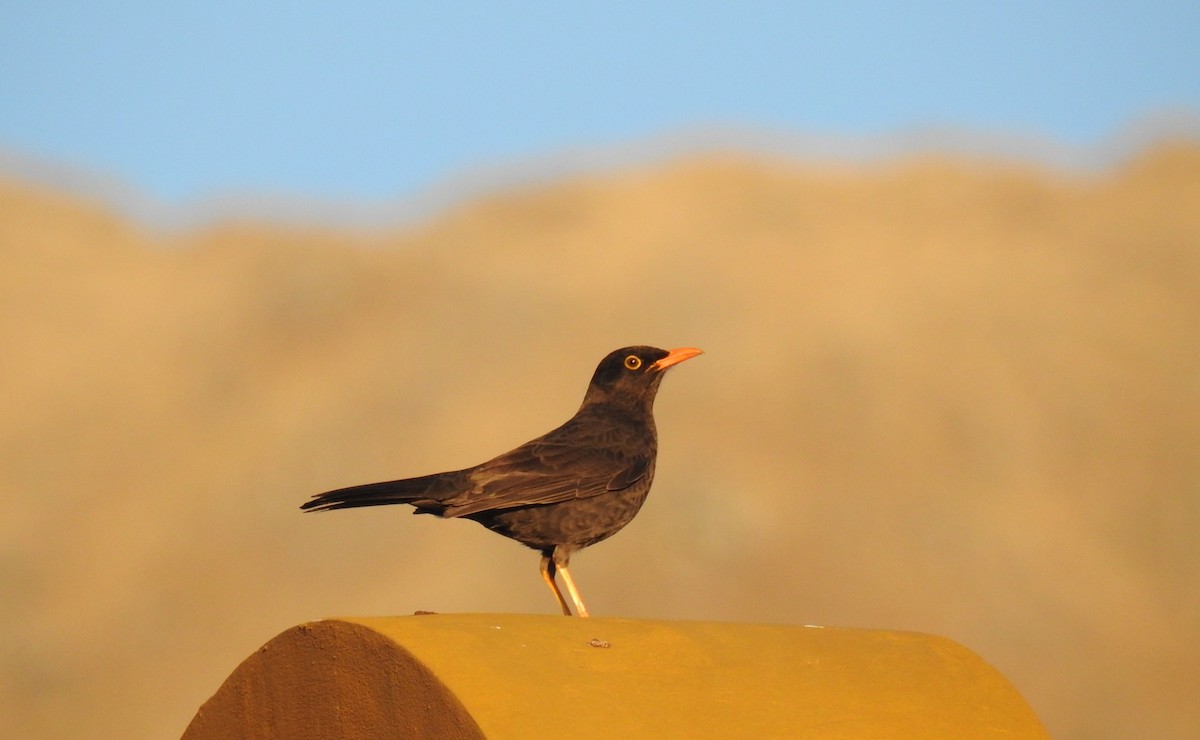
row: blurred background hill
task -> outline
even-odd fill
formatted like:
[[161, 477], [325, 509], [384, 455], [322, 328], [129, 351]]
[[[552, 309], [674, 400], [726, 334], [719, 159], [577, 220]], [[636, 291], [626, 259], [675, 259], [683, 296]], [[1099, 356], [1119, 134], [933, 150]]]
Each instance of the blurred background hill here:
[[0, 579], [0, 715], [4, 737], [161, 737], [174, 735], [240, 660], [279, 631], [301, 621], [336, 615], [556, 610], [536, 572], [537, 555], [472, 524], [411, 516], [402, 508], [301, 515], [298, 504], [325, 488], [469, 465], [541, 433], [573, 413], [596, 361], [610, 349], [632, 343], [703, 346], [707, 354], [671, 373], [657, 404], [662, 453], [656, 487], [641, 515], [623, 533], [579, 556], [575, 571], [596, 615], [876, 627], [941, 633], [974, 648], [1015, 682], [1058, 738], [1187, 737], [1200, 725], [1200, 456], [1200, 145], [1165, 142], [1092, 176], [1049, 170], [1027, 163], [927, 156], [842, 167], [710, 152], [638, 168], [599, 171], [474, 199], [404, 228], [331, 229], [230, 221], [179, 232], [152, 231], [100, 204], [10, 179], [0, 183], [0, 396]]

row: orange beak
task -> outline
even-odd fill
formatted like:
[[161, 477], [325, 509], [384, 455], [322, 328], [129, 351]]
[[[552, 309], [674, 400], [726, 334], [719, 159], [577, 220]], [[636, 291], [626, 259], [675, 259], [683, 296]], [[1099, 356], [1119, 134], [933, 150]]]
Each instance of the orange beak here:
[[657, 371], [662, 371], [674, 365], [696, 356], [702, 354], [702, 350], [690, 347], [671, 349], [667, 356], [657, 361], [648, 368]]

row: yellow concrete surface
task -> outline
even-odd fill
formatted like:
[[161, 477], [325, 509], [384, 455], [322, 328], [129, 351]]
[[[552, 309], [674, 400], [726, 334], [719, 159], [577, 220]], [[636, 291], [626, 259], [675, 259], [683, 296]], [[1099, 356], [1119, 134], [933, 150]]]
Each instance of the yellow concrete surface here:
[[278, 737], [431, 737], [547, 738], [728, 737], [899, 738], [1044, 738], [1049, 736], [1025, 701], [1006, 679], [974, 653], [948, 639], [915, 633], [836, 628], [517, 615], [419, 615], [388, 618], [345, 618], [303, 625], [283, 633], [240, 666], [196, 717], [184, 738], [262, 737], [273, 720]]

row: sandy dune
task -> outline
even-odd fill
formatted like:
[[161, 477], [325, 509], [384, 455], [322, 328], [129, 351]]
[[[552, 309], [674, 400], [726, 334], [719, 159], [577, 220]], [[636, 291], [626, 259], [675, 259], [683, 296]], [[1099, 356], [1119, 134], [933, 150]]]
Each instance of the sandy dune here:
[[1099, 176], [1068, 175], [1019, 164], [925, 158], [851, 169], [715, 155], [573, 179], [472, 201], [406, 229], [334, 232], [241, 222], [164, 236], [123, 220], [101, 206], [13, 181], [0, 181], [0, 578], [0, 737], [158, 738], [176, 736], [240, 659], [289, 625], [323, 616], [492, 611], [554, 613], [531, 553], [468, 522], [444, 522], [385, 509], [303, 515], [296, 506], [325, 488], [469, 465], [545, 431], [573, 413], [597, 359], [622, 344], [697, 345], [707, 354], [670, 375], [657, 402], [661, 449], [656, 487], [640, 517], [619, 536], [576, 557], [573, 570], [597, 615], [838, 625], [926, 631], [957, 639], [995, 664], [1023, 691], [1056, 738], [1191, 738], [1200, 726], [1200, 273], [1200, 147], [1160, 145]]

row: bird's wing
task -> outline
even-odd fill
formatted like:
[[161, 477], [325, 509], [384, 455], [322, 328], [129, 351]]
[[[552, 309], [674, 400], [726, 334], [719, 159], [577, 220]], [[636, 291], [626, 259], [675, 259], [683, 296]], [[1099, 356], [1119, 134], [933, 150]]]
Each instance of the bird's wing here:
[[653, 463], [653, 447], [628, 456], [614, 450], [542, 439], [531, 442], [468, 471], [467, 475], [472, 485], [458, 494], [442, 501], [447, 507], [443, 516], [460, 517], [484, 511], [548, 504], [593, 496], [629, 487], [647, 475]]

